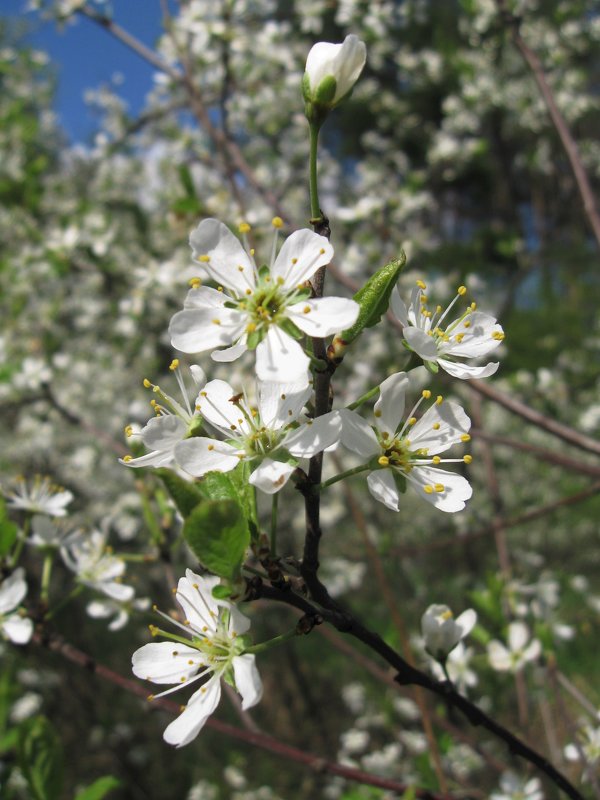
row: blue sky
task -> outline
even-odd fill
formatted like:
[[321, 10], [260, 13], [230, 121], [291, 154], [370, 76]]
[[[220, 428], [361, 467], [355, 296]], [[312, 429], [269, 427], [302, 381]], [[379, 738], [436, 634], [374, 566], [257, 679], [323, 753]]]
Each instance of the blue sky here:
[[[52, 22], [42, 22], [37, 14], [24, 12], [25, 0], [1, 0], [1, 12], [3, 16], [17, 17], [28, 21], [32, 29], [28, 37], [31, 44], [48, 52], [58, 76], [58, 88], [55, 107], [63, 127], [71, 141], [87, 143], [95, 127], [94, 115], [84, 103], [83, 96], [85, 89], [109, 82], [115, 73], [119, 73], [125, 78], [118, 91], [128, 102], [130, 113], [135, 115], [143, 107], [145, 95], [152, 87], [153, 68], [105, 31], [87, 19], [76, 17], [76, 21], [60, 30]], [[147, 45], [154, 46], [161, 31], [161, 13], [159, 0], [113, 0], [113, 19]]]

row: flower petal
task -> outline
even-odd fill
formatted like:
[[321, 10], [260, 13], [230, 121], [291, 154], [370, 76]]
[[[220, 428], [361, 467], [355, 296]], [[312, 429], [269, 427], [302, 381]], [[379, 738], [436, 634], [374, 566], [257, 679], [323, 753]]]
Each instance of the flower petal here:
[[[468, 315], [457, 324], [448, 326], [446, 331], [450, 337], [450, 341], [440, 346], [440, 354], [448, 354], [456, 357], [473, 358], [481, 357], [498, 347], [503, 339], [492, 336], [502, 334], [503, 330], [494, 317], [484, 313], [476, 311]], [[461, 341], [456, 341], [458, 336]]]
[[297, 326], [301, 330], [310, 336], [322, 338], [344, 330], [353, 325], [357, 318], [361, 307], [354, 300], [337, 297], [324, 297], [304, 301], [288, 307], [287, 315]]
[[227, 472], [235, 468], [240, 461], [238, 449], [226, 443], [203, 437], [193, 437], [178, 444], [174, 453], [176, 463], [187, 472], [195, 477], [201, 477], [211, 471]]
[[509, 671], [512, 667], [512, 658], [510, 653], [502, 643], [496, 640], [493, 640], [487, 644], [488, 659], [492, 668], [498, 671]]
[[394, 480], [391, 470], [382, 469], [370, 473], [367, 478], [367, 482], [370, 493], [377, 500], [393, 511], [398, 511], [399, 493]]
[[246, 710], [257, 704], [261, 700], [263, 692], [263, 685], [255, 663], [255, 656], [252, 654], [244, 654], [234, 658], [232, 663], [236, 688], [242, 697], [242, 709]]
[[163, 738], [167, 743], [181, 747], [191, 742], [197, 736], [209, 717], [217, 708], [221, 695], [220, 678], [215, 675], [204, 685], [192, 695], [184, 711], [164, 731]]
[[151, 418], [141, 431], [141, 437], [144, 444], [149, 450], [172, 451], [177, 443], [183, 439], [187, 434], [187, 424], [179, 417], [172, 414]]
[[265, 338], [258, 346], [256, 350], [256, 373], [259, 380], [285, 383], [308, 382], [310, 360], [305, 354], [301, 346], [290, 336], [277, 326], [271, 326]]
[[285, 425], [297, 420], [302, 410], [312, 393], [312, 387], [304, 381], [290, 384], [269, 382], [259, 382], [258, 389], [258, 403], [261, 421], [269, 429], [278, 430]]
[[192, 233], [189, 241], [192, 248], [194, 257], [199, 260], [203, 257], [208, 257], [207, 261], [201, 261], [203, 267], [216, 282], [234, 290], [239, 296], [244, 294], [247, 288], [254, 289], [256, 283], [254, 266], [240, 242], [220, 220], [210, 218], [202, 221]]
[[175, 314], [172, 318], [169, 325], [169, 333], [173, 347], [185, 353], [199, 353], [214, 349], [221, 346], [227, 346], [236, 341], [244, 334], [247, 321], [247, 314], [233, 309], [227, 309], [222, 307], [217, 309], [185, 309]]
[[282, 447], [286, 448], [291, 454], [299, 458], [309, 458], [340, 441], [342, 429], [342, 421], [339, 411], [332, 411], [303, 424], [298, 428], [287, 434], [281, 443]]
[[296, 468], [295, 464], [290, 464], [266, 458], [252, 474], [249, 479], [249, 483], [267, 494], [273, 494], [279, 491], [287, 482], [289, 478]]
[[183, 306], [185, 310], [200, 310], [219, 309], [223, 307], [229, 298], [226, 294], [210, 287], [202, 286], [188, 290]]
[[450, 402], [444, 402], [439, 405], [435, 404], [429, 408], [409, 432], [411, 450], [427, 449], [429, 457], [443, 452], [461, 441], [461, 436], [469, 431], [471, 424], [470, 420], [460, 405]]
[[416, 352], [422, 359], [435, 361], [438, 357], [438, 348], [433, 337], [428, 335], [426, 332], [416, 327], [410, 326], [403, 329], [403, 334], [406, 341], [414, 352]]
[[227, 600], [220, 603], [212, 595], [212, 589], [220, 583], [220, 579], [215, 576], [199, 576], [190, 569], [186, 569], [186, 576], [179, 579], [175, 598], [183, 610], [185, 618], [196, 632], [209, 638], [216, 630], [219, 611], [219, 605], [230, 609], [230, 604]]
[[496, 372], [499, 366], [499, 362], [491, 362], [484, 366], [473, 366], [457, 362], [453, 362], [443, 358], [438, 358], [438, 365], [449, 374], [459, 379], [470, 379], [468, 378], [478, 379], [488, 377]]
[[477, 621], [477, 612], [473, 609], [466, 609], [455, 621], [456, 625], [460, 627], [461, 631], [461, 638], [466, 637], [474, 627]]
[[18, 614], [14, 614], [7, 617], [0, 622], [0, 628], [4, 634], [11, 641], [15, 644], [26, 644], [31, 638], [33, 631], [33, 623], [31, 619], [27, 617], [23, 617]]
[[409, 326], [408, 310], [400, 295], [397, 285], [393, 290], [390, 303], [393, 312], [403, 326]]
[[205, 419], [228, 437], [236, 438], [241, 435], [251, 433], [248, 422], [238, 405], [233, 403], [232, 399], [240, 396], [226, 381], [215, 379], [206, 384], [196, 400], [196, 407]]
[[342, 426], [341, 441], [344, 446], [366, 459], [369, 459], [376, 454], [381, 452], [381, 448], [372, 427], [361, 417], [355, 412], [347, 409], [343, 409], [339, 412], [342, 420]]
[[24, 569], [20, 566], [0, 584], [0, 615], [14, 610], [21, 602], [27, 594], [27, 585], [24, 576]]
[[132, 656], [132, 671], [136, 677], [159, 684], [172, 684], [183, 683], [188, 680], [198, 672], [199, 668], [205, 664], [205, 660], [197, 649], [177, 642], [153, 642], [143, 646], [134, 652]]
[[398, 428], [404, 412], [405, 400], [405, 395], [409, 385], [409, 380], [406, 372], [400, 372], [390, 376], [381, 383], [380, 390], [380, 395], [374, 407], [377, 428], [382, 432], [388, 432], [392, 438]]
[[332, 260], [334, 251], [329, 241], [324, 237], [308, 229], [302, 229], [292, 233], [285, 241], [271, 269], [271, 274], [275, 281], [279, 278], [283, 279], [283, 288], [289, 290], [294, 289], [310, 278], [321, 267], [326, 265]]
[[525, 623], [517, 621], [510, 624], [508, 630], [508, 641], [510, 649], [514, 652], [521, 651], [531, 636], [529, 630]]
[[237, 342], [237, 343], [230, 347], [222, 350], [216, 350], [211, 355], [212, 359], [217, 362], [231, 362], [235, 360], [240, 356], [247, 351], [247, 338], [244, 334]]
[[[430, 467], [417, 466], [406, 474], [406, 478], [417, 490], [419, 496], [426, 500], [440, 510], [451, 513], [459, 511], [465, 507], [465, 502], [472, 496], [472, 489], [469, 483], [463, 476], [443, 470]], [[439, 492], [434, 489], [436, 485], [444, 487]], [[425, 489], [431, 486], [431, 491]]]

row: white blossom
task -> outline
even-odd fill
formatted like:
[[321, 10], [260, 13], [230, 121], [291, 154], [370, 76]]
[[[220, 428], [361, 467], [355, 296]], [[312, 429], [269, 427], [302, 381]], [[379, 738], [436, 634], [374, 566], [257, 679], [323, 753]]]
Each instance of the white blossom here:
[[311, 49], [307, 57], [303, 87], [305, 99], [332, 108], [344, 99], [352, 89], [364, 67], [366, 60], [366, 45], [356, 36], [352, 34], [346, 37], [343, 43], [339, 44], [324, 42], [317, 42]]
[[[336, 297], [311, 298], [307, 282], [318, 269], [330, 263], [334, 250], [326, 238], [306, 229], [296, 231], [287, 238], [277, 256], [275, 238], [269, 266], [256, 264], [252, 250], [245, 248], [224, 224], [215, 219], [204, 219], [191, 234], [190, 241], [195, 257], [219, 286], [219, 290], [198, 284], [191, 288], [181, 311], [172, 318], [169, 329], [173, 347], [187, 353], [211, 351], [213, 360], [229, 362], [236, 359], [249, 349], [256, 349], [256, 374], [260, 380], [290, 383], [308, 381], [309, 360], [297, 340], [304, 334], [313, 337], [326, 337], [350, 327], [358, 317], [359, 305], [352, 300]], [[244, 236], [250, 226], [243, 223], [240, 227]], [[276, 218], [275, 235], [281, 221]]]
[[22, 567], [18, 567], [15, 571], [0, 583], [0, 633], [6, 638], [16, 644], [26, 644], [30, 639], [33, 632], [33, 623], [31, 619], [22, 615], [17, 610], [27, 593], [27, 586], [24, 576], [24, 571]]
[[467, 609], [455, 620], [451, 610], [447, 605], [433, 604], [428, 607], [421, 619], [421, 629], [425, 642], [425, 649], [436, 660], [444, 663], [450, 652], [456, 647], [458, 643], [470, 633], [477, 620], [476, 612], [472, 609]]
[[423, 400], [431, 398], [431, 392], [426, 389], [402, 425], [405, 397], [409, 382], [407, 374], [401, 371], [389, 377], [380, 385], [380, 396], [374, 408], [375, 426], [370, 426], [355, 412], [345, 409], [340, 412], [342, 419], [342, 443], [363, 458], [372, 470], [366, 479], [371, 494], [391, 510], [398, 511], [400, 492], [397, 481], [404, 479], [427, 501], [442, 511], [455, 512], [462, 510], [473, 492], [465, 477], [438, 468], [438, 463], [470, 463], [470, 455], [460, 459], [441, 459], [439, 455], [456, 443], [469, 441], [470, 420], [461, 407], [439, 396], [418, 421], [414, 414]]
[[37, 475], [29, 482], [23, 477], [17, 478], [11, 488], [4, 489], [3, 493], [7, 501], [7, 505], [12, 508], [32, 513], [45, 514], [49, 516], [64, 517], [67, 513], [66, 508], [73, 498], [73, 493], [52, 483], [51, 479], [46, 476]]
[[544, 800], [544, 796], [539, 778], [523, 779], [510, 771], [503, 773], [500, 779], [500, 791], [493, 792], [490, 797], [490, 800]]
[[98, 591], [119, 602], [125, 602], [131, 600], [134, 594], [134, 588], [121, 583], [121, 579], [126, 569], [126, 565], [124, 561], [111, 553], [107, 547], [105, 536], [98, 530], [87, 533], [81, 533], [61, 548], [60, 552], [66, 566], [74, 572], [79, 583], [87, 587]]
[[477, 359], [486, 355], [498, 346], [504, 339], [503, 329], [492, 316], [476, 311], [476, 303], [471, 303], [463, 314], [448, 324], [446, 318], [458, 299], [466, 294], [466, 286], [459, 287], [455, 298], [444, 311], [438, 304], [434, 311], [429, 310], [425, 283], [419, 280], [412, 293], [409, 308], [404, 304], [396, 286], [392, 294], [391, 308], [403, 326], [403, 334], [407, 347], [421, 357], [426, 364], [438, 365], [452, 376], [462, 379], [488, 377], [497, 371], [499, 362], [491, 362], [484, 366], [476, 366], [464, 363], [463, 359]]
[[487, 646], [489, 662], [493, 669], [500, 671], [509, 671], [515, 673], [525, 666], [525, 664], [538, 658], [542, 650], [540, 641], [534, 638], [530, 642], [530, 631], [524, 623], [517, 621], [511, 623], [508, 627], [508, 648], [497, 640], [492, 640]]
[[338, 412], [330, 412], [312, 420], [297, 424], [303, 407], [311, 394], [311, 388], [302, 384], [287, 384], [258, 381], [256, 409], [243, 395], [237, 394], [226, 381], [214, 380], [206, 384], [198, 398], [197, 405], [204, 419], [226, 438], [222, 440], [205, 437], [193, 437], [178, 444], [175, 449], [175, 458], [178, 465], [193, 476], [200, 477], [212, 470], [227, 472], [233, 469], [242, 461], [259, 462], [249, 479], [250, 483], [266, 493], [273, 494], [283, 487], [296, 468], [299, 458], [310, 457], [321, 451], [338, 443], [341, 433], [341, 420]]
[[161, 697], [204, 678], [208, 679], [191, 697], [180, 716], [167, 727], [164, 733], [164, 740], [180, 748], [195, 738], [218, 705], [221, 695], [221, 679], [234, 686], [242, 697], [242, 707], [245, 711], [260, 701], [262, 694], [262, 683], [255, 665], [255, 655], [243, 652], [248, 646], [243, 635], [249, 630], [250, 622], [230, 601], [214, 599], [212, 591], [219, 583], [219, 578], [199, 576], [188, 569], [185, 576], [179, 580], [175, 596], [185, 615], [185, 625], [177, 623], [167, 615], [163, 616], [184, 631], [189, 640], [152, 628], [153, 635], [160, 634], [173, 640], [147, 644], [133, 653], [132, 666], [135, 676], [160, 684], [177, 684], [171, 688], [151, 697]]

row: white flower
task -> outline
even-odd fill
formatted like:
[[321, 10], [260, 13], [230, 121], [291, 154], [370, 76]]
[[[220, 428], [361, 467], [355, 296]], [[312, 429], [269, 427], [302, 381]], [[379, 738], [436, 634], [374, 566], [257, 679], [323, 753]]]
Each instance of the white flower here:
[[260, 462], [248, 481], [265, 493], [273, 494], [283, 487], [295, 469], [299, 458], [309, 457], [338, 443], [341, 433], [341, 421], [338, 412], [332, 412], [296, 425], [302, 409], [311, 394], [311, 388], [302, 384], [258, 383], [257, 394], [258, 408], [253, 408], [243, 394], [237, 394], [226, 381], [214, 380], [205, 385], [198, 398], [198, 407], [206, 422], [226, 437], [225, 441], [204, 437], [193, 437], [178, 444], [175, 449], [175, 458], [178, 465], [195, 477], [200, 477], [210, 471], [228, 472], [236, 467], [241, 461]]
[[148, 598], [138, 598], [128, 603], [122, 603], [112, 599], [109, 598], [105, 599], [96, 599], [91, 601], [86, 607], [86, 611], [90, 617], [97, 619], [106, 619], [112, 617], [108, 627], [109, 631], [117, 631], [124, 627], [127, 623], [132, 609], [136, 611], [146, 611], [150, 606], [150, 602]]
[[[478, 682], [477, 674], [469, 668], [470, 663], [474, 654], [473, 648], [469, 648], [465, 647], [463, 642], [459, 642], [449, 655], [445, 664], [446, 670], [451, 681], [462, 694], [466, 693], [467, 689], [476, 686]], [[439, 680], [444, 680], [446, 676], [440, 665], [436, 662], [432, 662], [432, 671]]]
[[425, 642], [425, 649], [434, 659], [444, 663], [449, 653], [456, 647], [458, 643], [470, 633], [477, 620], [476, 612], [472, 609], [465, 610], [455, 621], [451, 609], [445, 605], [433, 604], [428, 607], [421, 619], [421, 629]]
[[578, 746], [572, 743], [568, 744], [564, 750], [565, 757], [570, 761], [578, 761], [584, 759], [587, 767], [593, 767], [600, 759], [600, 727], [595, 728], [590, 725], [585, 725], [578, 733], [577, 737], [579, 741]]
[[[156, 415], [145, 425], [140, 434], [142, 441], [150, 452], [136, 458], [127, 455], [119, 462], [130, 467], [162, 467], [171, 465], [174, 459], [174, 452], [176, 445], [190, 435], [201, 422], [201, 417], [197, 409], [192, 410], [187, 390], [179, 370], [179, 360], [174, 358], [169, 368], [175, 375], [184, 400], [183, 405], [145, 378], [144, 387], [152, 389], [162, 402], [153, 399], [151, 403]], [[197, 365], [191, 365], [190, 370], [196, 388], [200, 389], [206, 382], [204, 371]], [[132, 436], [134, 431], [131, 426], [127, 426], [125, 435]]]
[[459, 287], [456, 296], [444, 311], [439, 304], [433, 312], [427, 308], [428, 297], [425, 293], [426, 285], [420, 280], [412, 293], [409, 308], [402, 302], [397, 286], [393, 291], [391, 301], [392, 310], [404, 327], [403, 334], [407, 346], [421, 357], [426, 364], [437, 364], [452, 376], [463, 379], [488, 377], [497, 371], [499, 362], [491, 362], [484, 366], [474, 366], [455, 359], [473, 359], [485, 356], [499, 345], [504, 339], [503, 329], [492, 316], [476, 311], [476, 306], [473, 302], [461, 316], [449, 323], [445, 323], [448, 314], [458, 299], [466, 294], [465, 286]]
[[25, 644], [30, 640], [33, 630], [33, 624], [32, 620], [21, 615], [16, 610], [27, 594], [27, 586], [24, 576], [24, 569], [20, 567], [0, 583], [0, 631], [4, 637], [16, 644]]
[[441, 459], [438, 455], [457, 443], [469, 441], [470, 421], [461, 406], [444, 401], [440, 395], [418, 421], [413, 415], [423, 400], [431, 397], [430, 390], [424, 390], [421, 397], [402, 426], [406, 391], [409, 384], [408, 376], [404, 372], [391, 375], [380, 385], [380, 396], [374, 408], [375, 427], [369, 426], [357, 413], [345, 409], [340, 412], [342, 419], [342, 444], [366, 459], [372, 470], [367, 479], [369, 490], [374, 497], [392, 510], [397, 511], [400, 493], [397, 481], [405, 480], [417, 490], [420, 496], [442, 511], [459, 512], [473, 493], [471, 487], [465, 477], [437, 468], [440, 463], [471, 462], [471, 455], [460, 459]]
[[[291, 383], [308, 380], [309, 359], [296, 339], [305, 334], [312, 337], [326, 337], [351, 326], [358, 316], [359, 306], [352, 300], [336, 297], [310, 298], [310, 287], [305, 284], [320, 267], [327, 265], [333, 257], [333, 249], [327, 239], [307, 229], [296, 231], [287, 238], [276, 258], [276, 237], [273, 245], [270, 266], [257, 267], [251, 250], [247, 251], [224, 224], [215, 219], [206, 219], [191, 233], [190, 242], [194, 255], [221, 290], [198, 285], [189, 291], [183, 310], [174, 315], [169, 326], [172, 346], [188, 354], [212, 350], [212, 358], [217, 361], [233, 361], [247, 350], [256, 348], [256, 372], [259, 379]], [[246, 223], [239, 227], [244, 235], [250, 229]], [[275, 238], [280, 221], [276, 217]]]
[[308, 54], [303, 82], [303, 91], [305, 100], [332, 108], [344, 99], [352, 89], [363, 69], [366, 61], [366, 45], [353, 34], [347, 36], [342, 44], [334, 44], [326, 42], [319, 42], [314, 45]]
[[70, 525], [68, 520], [60, 519], [53, 519], [36, 513], [31, 519], [31, 531], [30, 535], [27, 539], [27, 543], [31, 545], [42, 549], [49, 548], [55, 548], [66, 545], [72, 537], [80, 535], [79, 531], [75, 529]]
[[234, 685], [242, 697], [242, 708], [246, 710], [258, 703], [262, 695], [262, 683], [255, 665], [255, 655], [243, 652], [247, 646], [243, 636], [249, 628], [250, 622], [231, 602], [214, 599], [212, 589], [219, 584], [219, 578], [199, 576], [188, 569], [185, 577], [179, 580], [176, 597], [185, 614], [185, 626], [178, 623], [166, 615], [162, 615], [183, 630], [190, 640], [188, 645], [181, 636], [175, 636], [153, 628], [153, 635], [160, 633], [174, 641], [150, 643], [137, 650], [132, 656], [132, 668], [136, 676], [156, 683], [178, 684], [153, 697], [160, 697], [204, 678], [209, 678], [191, 697], [181, 715], [165, 729], [164, 740], [180, 748], [192, 741], [198, 734], [219, 703], [221, 692], [221, 678]]
[[83, 585], [98, 591], [119, 602], [125, 602], [131, 600], [134, 594], [134, 589], [120, 582], [126, 568], [125, 562], [108, 551], [104, 535], [98, 531], [93, 531], [88, 534], [81, 533], [67, 544], [61, 548], [60, 552], [66, 566], [76, 574], [77, 581]]
[[544, 800], [544, 796], [539, 778], [522, 779], [513, 772], [508, 771], [501, 776], [500, 783], [500, 792], [493, 792], [489, 800]]
[[529, 641], [531, 635], [528, 628], [523, 622], [512, 622], [508, 627], [508, 648], [497, 640], [490, 641], [487, 646], [489, 662], [493, 669], [500, 671], [510, 671], [515, 673], [523, 667], [527, 662], [537, 660], [542, 650], [540, 641], [536, 639]]
[[29, 484], [25, 478], [20, 477], [15, 480], [14, 488], [3, 490], [8, 505], [13, 508], [33, 513], [45, 514], [49, 516], [63, 517], [67, 515], [66, 507], [73, 498], [73, 494], [69, 491], [54, 485], [49, 477], [36, 475]]

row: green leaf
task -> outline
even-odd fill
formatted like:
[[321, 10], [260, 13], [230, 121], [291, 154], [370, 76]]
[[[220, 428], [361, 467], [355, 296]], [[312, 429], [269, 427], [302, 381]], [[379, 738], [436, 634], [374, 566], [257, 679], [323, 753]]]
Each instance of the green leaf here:
[[200, 490], [196, 484], [186, 481], [171, 470], [164, 468], [160, 468], [155, 470], [161, 479], [174, 502], [178, 510], [184, 518], [188, 517], [196, 506], [203, 501], [205, 496]]
[[212, 594], [214, 598], [219, 599], [226, 599], [232, 596], [232, 587], [225, 585], [221, 584], [216, 586], [212, 590]]
[[360, 305], [360, 311], [356, 322], [352, 327], [342, 332], [341, 338], [347, 346], [358, 337], [364, 329], [376, 325], [388, 308], [391, 293], [406, 262], [406, 257], [403, 251], [399, 258], [392, 261], [377, 271], [355, 295], [353, 299]]
[[240, 505], [236, 500], [228, 499], [209, 500], [196, 507], [184, 523], [183, 533], [187, 543], [202, 565], [215, 574], [229, 580], [234, 580], [239, 573], [250, 539], [250, 534], [247, 522]]
[[196, 486], [203, 497], [209, 500], [222, 500], [227, 499], [238, 500], [238, 492], [234, 483], [231, 478], [229, 473], [224, 473], [216, 471], [212, 471], [203, 476]]
[[108, 792], [121, 786], [121, 782], [113, 776], [104, 776], [82, 790], [76, 795], [75, 800], [103, 800]]
[[7, 517], [6, 508], [4, 500], [0, 497], [0, 557], [7, 555], [12, 548], [16, 540], [18, 533], [18, 526]]
[[22, 726], [18, 749], [19, 765], [30, 788], [32, 797], [36, 800], [60, 800], [63, 779], [63, 756], [62, 747], [58, 734], [50, 722], [44, 717], [38, 716], [28, 721]]

